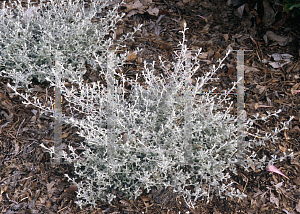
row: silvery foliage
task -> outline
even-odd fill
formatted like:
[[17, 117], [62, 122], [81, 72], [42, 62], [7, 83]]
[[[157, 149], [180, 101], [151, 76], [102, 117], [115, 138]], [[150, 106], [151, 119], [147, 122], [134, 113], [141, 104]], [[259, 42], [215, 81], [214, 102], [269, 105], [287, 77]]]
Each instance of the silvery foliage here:
[[[98, 199], [110, 202], [119, 194], [129, 198], [137, 198], [145, 188], [148, 192], [153, 187], [173, 187], [176, 192], [183, 196], [189, 206], [193, 207], [195, 201], [203, 197], [211, 199], [214, 194], [221, 197], [228, 196], [244, 197], [240, 190], [234, 188], [234, 183], [230, 178], [229, 172], [236, 173], [237, 163], [246, 170], [253, 164], [261, 168], [267, 165], [266, 156], [260, 159], [256, 155], [251, 148], [254, 146], [263, 145], [266, 140], [277, 141], [276, 134], [287, 128], [287, 123], [282, 123], [282, 129], [273, 131], [262, 136], [257, 132], [257, 137], [245, 143], [244, 147], [247, 157], [242, 164], [238, 162], [237, 151], [239, 141], [236, 136], [238, 128], [235, 124], [236, 119], [234, 115], [229, 114], [229, 109], [233, 104], [226, 95], [235, 89], [236, 82], [228, 92], [221, 95], [204, 94], [199, 96], [205, 84], [214, 80], [213, 76], [229, 53], [220, 61], [218, 67], [212, 67], [212, 71], [198, 78], [195, 85], [186, 85], [186, 70], [185, 66], [188, 56], [184, 37], [181, 46], [181, 50], [173, 63], [161, 62], [161, 67], [164, 71], [165, 76], [158, 77], [154, 75], [154, 63], [150, 65], [145, 63], [142, 75], [145, 81], [145, 85], [138, 84], [137, 77], [133, 80], [128, 79], [121, 75], [121, 84], [116, 84], [114, 92], [109, 93], [108, 89], [99, 83], [85, 84], [80, 80], [72, 80], [78, 87], [66, 88], [63, 80], [59, 86], [50, 80], [52, 86], [59, 87], [64, 94], [66, 101], [70, 104], [72, 117], [63, 116], [63, 121], [78, 128], [78, 134], [86, 139], [81, 146], [85, 151], [79, 155], [73, 147], [69, 146], [70, 155], [64, 152], [65, 160], [75, 165], [75, 173], [83, 180], [78, 182], [66, 175], [70, 180], [79, 186], [77, 203], [81, 206], [88, 204], [96, 205]], [[279, 111], [264, 117], [249, 118], [245, 125], [248, 133], [252, 128], [253, 121], [267, 119], [272, 116], [278, 116]], [[46, 112], [53, 112], [53, 108], [42, 106], [36, 99], [33, 103], [28, 97], [20, 95], [26, 100], [25, 104], [31, 104], [40, 108]], [[198, 59], [200, 51], [192, 58], [193, 64], [190, 75], [194, 74], [201, 68]], [[127, 100], [123, 86], [126, 81], [131, 83], [132, 89]], [[192, 124], [187, 141], [186, 128], [188, 123]], [[76, 118], [76, 113], [82, 113], [86, 116], [82, 119]], [[189, 102], [193, 103], [190, 111], [184, 107]], [[225, 102], [230, 106], [225, 110], [220, 110]], [[278, 158], [274, 157], [267, 164], [272, 164]], [[55, 148], [48, 148], [42, 145], [53, 154]], [[88, 96], [76, 96], [77, 91]], [[113, 109], [113, 114], [107, 115], [108, 109]], [[185, 96], [186, 91], [191, 91], [190, 97]], [[106, 71], [101, 72], [107, 76]], [[171, 74], [167, 71], [174, 70]], [[191, 118], [190, 122], [185, 120]], [[56, 75], [55, 70], [51, 70]]]
[[[103, 200], [110, 202], [118, 195], [130, 198], [136, 198], [141, 194], [143, 189], [148, 191], [152, 188], [171, 187], [183, 197], [191, 208], [198, 199], [205, 198], [209, 201], [213, 195], [221, 196], [240, 197], [246, 196], [239, 189], [235, 189], [229, 172], [237, 174], [236, 168], [238, 164], [246, 170], [251, 166], [262, 168], [268, 164], [272, 164], [278, 159], [275, 155], [267, 164], [265, 156], [260, 159], [253, 150], [254, 146], [264, 145], [264, 141], [276, 142], [278, 133], [287, 127], [288, 122], [282, 123], [282, 127], [260, 137], [258, 130], [254, 138], [244, 143], [242, 147], [246, 157], [241, 163], [238, 158], [238, 149], [241, 143], [235, 135], [240, 130], [235, 124], [237, 118], [229, 113], [233, 102], [227, 97], [228, 93], [233, 91], [237, 83], [226, 93], [222, 94], [202, 93], [206, 84], [218, 78], [212, 78], [217, 70], [222, 68], [223, 62], [229, 53], [220, 61], [217, 67], [213, 66], [210, 72], [196, 79], [196, 84], [189, 84], [190, 78], [202, 68], [198, 59], [202, 50], [192, 57], [192, 66], [187, 70], [190, 55], [185, 44], [185, 35], [186, 27], [183, 32], [183, 41], [180, 45], [181, 51], [177, 52], [174, 62], [159, 61], [164, 74], [160, 76], [153, 75], [156, 71], [153, 64], [145, 63], [142, 74], [145, 84], [139, 84], [137, 75], [135, 79], [129, 79], [120, 74], [115, 74], [121, 78], [121, 82], [110, 82], [112, 78], [111, 73], [114, 69], [114, 54], [107, 58], [103, 55], [95, 56], [95, 60], [103, 69], [99, 72], [107, 77], [107, 87], [98, 82], [87, 84], [83, 83], [82, 77], [70, 75], [68, 79], [72, 84], [72, 88], [66, 88], [64, 79], [60, 82], [54, 82], [50, 76], [59, 78], [61, 74], [54, 68], [50, 69], [51, 75], [45, 78], [54, 86], [61, 90], [70, 107], [71, 118], [63, 113], [62, 119], [65, 124], [69, 124], [78, 128], [78, 134], [85, 139], [80, 146], [85, 149], [80, 153], [73, 147], [69, 146], [70, 155], [64, 151], [64, 160], [75, 165], [75, 173], [81, 180], [66, 176], [79, 187], [77, 194], [77, 204], [81, 207], [87, 204], [96, 205], [96, 201]], [[49, 98], [48, 103], [41, 104], [37, 97], [18, 93], [16, 86], [8, 85], [24, 99], [24, 104], [30, 104], [39, 108], [44, 112], [54, 114], [53, 99]], [[250, 133], [254, 122], [260, 120], [265, 121], [272, 116], [278, 116], [279, 111], [263, 117], [256, 115], [253, 119], [249, 118], [245, 124], [246, 133]], [[132, 90], [127, 94], [123, 87], [126, 81], [132, 85]], [[65, 74], [71, 74], [75, 72], [67, 66], [61, 67]], [[48, 148], [42, 144], [53, 156], [54, 147]], [[108, 65], [103, 67], [103, 59], [108, 60]], [[82, 113], [83, 118], [78, 117], [78, 113]], [[225, 104], [230, 106], [224, 109]], [[211, 92], [216, 89], [212, 87]]]
[[[93, 0], [87, 8], [82, 1], [76, 0], [51, 0], [46, 3], [42, 0], [37, 7], [28, 1], [25, 9], [21, 5], [21, 0], [13, 3], [14, 7], [8, 7], [4, 1], [0, 14], [0, 75], [12, 78], [16, 84], [27, 88], [33, 77], [37, 78], [39, 82], [43, 82], [47, 76], [53, 80], [55, 78], [49, 75], [55, 63], [55, 57], [56, 51], [62, 52], [60, 58], [64, 66], [68, 66], [69, 73], [61, 74], [66, 78], [82, 76], [86, 72], [85, 67], [85, 62], [94, 68], [100, 65], [95, 62], [95, 55], [102, 54], [101, 61], [106, 62], [106, 53], [110, 48], [121, 49], [122, 45], [113, 46], [129, 39], [133, 39], [133, 34], [139, 29], [135, 29], [133, 33], [129, 33], [116, 42], [111, 34], [117, 29], [116, 24], [121, 21], [124, 14], [119, 15], [117, 11], [119, 4], [107, 12], [105, 8], [109, 5], [110, 1], [102, 0]], [[124, 61], [125, 54], [117, 58], [116, 65]], [[93, 23], [93, 19], [98, 21]]]

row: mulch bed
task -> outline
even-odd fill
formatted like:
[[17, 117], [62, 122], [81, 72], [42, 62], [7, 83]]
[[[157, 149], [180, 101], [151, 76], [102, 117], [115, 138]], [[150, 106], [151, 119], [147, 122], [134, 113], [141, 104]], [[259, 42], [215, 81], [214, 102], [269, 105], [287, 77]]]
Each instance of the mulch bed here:
[[[182, 199], [173, 193], [170, 189], [160, 190], [152, 190], [149, 194], [145, 193], [133, 201], [118, 196], [110, 205], [100, 201], [95, 209], [87, 206], [80, 209], [76, 204], [76, 188], [67, 181], [63, 174], [72, 175], [73, 166], [65, 164], [53, 167], [50, 163], [50, 156], [40, 147], [41, 142], [48, 147], [53, 146], [53, 119], [40, 114], [38, 109], [29, 105], [27, 106], [5, 85], [12, 80], [0, 77], [0, 213], [8, 213], [126, 213], [287, 213], [300, 213], [300, 151], [299, 147], [300, 133], [300, 81], [299, 76], [300, 66], [299, 23], [296, 18], [282, 12], [279, 6], [271, 19], [266, 19], [266, 11], [272, 15], [268, 6], [257, 1], [249, 1], [245, 8], [242, 18], [237, 18], [238, 10], [227, 6], [225, 1], [210, 0], [196, 1], [141, 1], [143, 8], [124, 5], [120, 7], [120, 12], [126, 12], [124, 22], [119, 25], [118, 34], [129, 32], [140, 23], [144, 24], [142, 32], [137, 33], [135, 40], [127, 43], [128, 50], [139, 48], [144, 49], [136, 55], [132, 55], [121, 72], [131, 78], [142, 71], [144, 59], [149, 63], [154, 61], [158, 62], [158, 55], [170, 61], [182, 37], [183, 23], [186, 22], [189, 29], [186, 34], [188, 48], [193, 49], [203, 48], [203, 66], [198, 75], [205, 73], [216, 60], [223, 57], [229, 45], [233, 50], [245, 49], [245, 55], [245, 109], [248, 117], [257, 113], [266, 115], [266, 111], [274, 112], [281, 109], [279, 116], [266, 123], [255, 124], [258, 129], [268, 132], [280, 126], [280, 122], [288, 120], [290, 116], [294, 116], [288, 130], [280, 133], [278, 142], [274, 143], [267, 142], [265, 146], [254, 148], [259, 158], [265, 155], [269, 158], [274, 154], [280, 156], [284, 153], [294, 152], [295, 157], [275, 164], [289, 179], [263, 170], [251, 169], [250, 173], [239, 169], [238, 176], [231, 175], [240, 190], [248, 196], [244, 199], [228, 198], [221, 199], [215, 196], [209, 203], [198, 201], [193, 210], [188, 208]], [[232, 52], [225, 62], [225, 68], [217, 72], [218, 81], [211, 84], [221, 91], [231, 87], [231, 82], [236, 81], [236, 52]], [[63, 126], [63, 143], [78, 146], [83, 139], [77, 136], [75, 127]], [[46, 92], [53, 97], [53, 89], [46, 83], [33, 82], [34, 93], [42, 99], [46, 98]], [[273, 67], [275, 59], [271, 54], [292, 54], [291, 62], [278, 68]], [[88, 69], [84, 82], [102, 81], [97, 72]], [[265, 36], [267, 31], [273, 31], [275, 37]], [[276, 42], [276, 34], [287, 43]], [[135, 1], [126, 1], [130, 5]], [[263, 58], [268, 63], [262, 63]], [[63, 100], [63, 110], [66, 104]]]

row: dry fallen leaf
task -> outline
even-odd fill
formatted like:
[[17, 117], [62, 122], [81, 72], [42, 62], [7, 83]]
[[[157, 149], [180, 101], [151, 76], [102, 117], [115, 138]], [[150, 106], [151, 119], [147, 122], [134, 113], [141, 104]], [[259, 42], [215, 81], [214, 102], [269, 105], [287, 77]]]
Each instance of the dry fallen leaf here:
[[300, 90], [293, 90], [292, 88], [291, 93], [293, 96], [300, 92]]
[[300, 212], [300, 199], [299, 199], [297, 204], [296, 207], [296, 211], [299, 212]]
[[136, 59], [137, 57], [137, 55], [133, 52], [135, 51], [131, 51], [128, 56], [127, 60], [125, 61], [132, 61]]
[[274, 41], [280, 45], [281, 46], [286, 46], [290, 41], [291, 43], [291, 38], [289, 37], [285, 37], [276, 35], [275, 33], [271, 31], [267, 31], [266, 34], [267, 38]]
[[71, 193], [72, 194], [77, 191], [78, 191], [78, 189], [77, 185], [71, 185], [66, 191], [67, 193]]
[[267, 0], [263, 0], [264, 11], [264, 15], [262, 19], [262, 21], [265, 26], [269, 26], [273, 24], [275, 20], [275, 13], [273, 9], [270, 5], [268, 1]]
[[159, 12], [159, 9], [157, 8], [153, 8], [150, 6], [148, 10], [147, 8], [147, 12], [151, 15], [158, 16]]
[[261, 94], [265, 91], [267, 87], [266, 86], [258, 85], [256, 87], [257, 91], [258, 89], [259, 94]]
[[277, 207], [279, 207], [279, 202], [278, 197], [277, 199], [271, 191], [270, 196], [270, 202], [276, 204]]
[[126, 4], [127, 9], [126, 12], [128, 12], [134, 9], [139, 9], [144, 6], [143, 5], [139, 0], [138, 0], [133, 3]]
[[273, 165], [268, 165], [270, 166], [267, 166], [266, 170], [272, 172], [274, 172], [283, 176], [288, 179], [290, 179], [286, 176], [278, 169]]

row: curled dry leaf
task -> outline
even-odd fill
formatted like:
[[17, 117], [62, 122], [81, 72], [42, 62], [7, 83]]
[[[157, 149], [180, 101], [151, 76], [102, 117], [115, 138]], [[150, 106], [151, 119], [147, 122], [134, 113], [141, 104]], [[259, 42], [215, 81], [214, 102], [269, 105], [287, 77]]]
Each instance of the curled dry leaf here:
[[274, 41], [281, 46], [285, 46], [290, 42], [292, 41], [292, 38], [288, 37], [280, 36], [271, 31], [267, 31], [266, 33], [266, 37], [269, 39]]
[[266, 170], [272, 172], [274, 172], [283, 176], [288, 179], [290, 179], [286, 176], [278, 169], [273, 165], [268, 165], [270, 166], [267, 166]]
[[66, 191], [67, 193], [71, 193], [72, 194], [76, 192], [77, 190], [78, 192], [78, 188], [77, 185], [71, 185]]
[[300, 90], [293, 90], [292, 88], [291, 93], [293, 96], [300, 92]]
[[298, 200], [298, 202], [296, 206], [296, 211], [299, 212], [300, 212], [300, 200]]

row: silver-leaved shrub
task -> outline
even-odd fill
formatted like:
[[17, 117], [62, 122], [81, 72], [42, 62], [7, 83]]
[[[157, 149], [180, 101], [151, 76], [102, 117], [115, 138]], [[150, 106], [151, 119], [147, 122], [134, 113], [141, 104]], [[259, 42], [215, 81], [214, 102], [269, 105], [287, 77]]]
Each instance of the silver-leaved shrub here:
[[[236, 124], [237, 117], [229, 113], [233, 103], [226, 95], [235, 89], [236, 82], [230, 90], [222, 95], [203, 93], [204, 87], [210, 82], [215, 80], [213, 76], [217, 70], [222, 68], [222, 64], [229, 52], [218, 63], [218, 67], [212, 66], [211, 71], [196, 79], [193, 83], [191, 79], [201, 68], [199, 57], [201, 50], [192, 56], [186, 46], [185, 34], [186, 28], [183, 29], [183, 41], [180, 45], [181, 51], [174, 52], [175, 58], [172, 62], [163, 61], [160, 57], [160, 67], [163, 72], [161, 76], [155, 76], [156, 70], [154, 64], [149, 64], [145, 62], [142, 74], [134, 79], [129, 79], [122, 75], [115, 72], [116, 56], [113, 50], [109, 50], [110, 44], [105, 41], [98, 46], [108, 51], [101, 55], [96, 55], [95, 50], [91, 53], [95, 58], [94, 62], [101, 67], [100, 74], [105, 75], [107, 86], [97, 82], [89, 84], [84, 83], [81, 76], [72, 75], [74, 71], [73, 67], [63, 66], [63, 74], [70, 74], [67, 79], [73, 86], [68, 88], [64, 79], [60, 82], [55, 82], [52, 77], [59, 78], [61, 74], [52, 67], [47, 75], [43, 72], [44, 78], [62, 91], [64, 97], [70, 108], [70, 117], [64, 114], [62, 118], [64, 123], [69, 124], [78, 128], [78, 134], [85, 139], [81, 146], [84, 152], [79, 152], [70, 145], [68, 152], [64, 151], [64, 160], [75, 165], [75, 173], [82, 181], [66, 176], [78, 186], [77, 202], [80, 207], [87, 204], [95, 206], [98, 199], [110, 202], [118, 195], [130, 198], [136, 198], [145, 190], [150, 191], [151, 188], [172, 187], [174, 191], [183, 197], [188, 205], [192, 208], [196, 200], [203, 198], [211, 199], [213, 195], [221, 196], [240, 197], [246, 196], [239, 190], [235, 188], [229, 172], [235, 173], [238, 165], [246, 170], [253, 165], [262, 168], [278, 159], [274, 155], [267, 164], [266, 157], [258, 158], [253, 150], [255, 146], [264, 145], [265, 141], [277, 142], [276, 134], [287, 127], [287, 123], [282, 123], [282, 129], [260, 136], [258, 130], [254, 138], [241, 143], [236, 134], [240, 131]], [[49, 100], [51, 107], [39, 102], [37, 97], [18, 93], [16, 86], [8, 85], [24, 99], [24, 103], [33, 105], [41, 109], [45, 112], [53, 114], [53, 99]], [[267, 120], [270, 116], [276, 116], [279, 111], [264, 117], [255, 116], [246, 120], [244, 136], [251, 131], [254, 120]], [[123, 88], [126, 82], [131, 84], [132, 89], [129, 93]], [[55, 150], [42, 145], [52, 154]], [[240, 160], [241, 153], [245, 155], [245, 160]], [[143, 84], [139, 83], [138, 78], [143, 78]], [[76, 56], [68, 56], [72, 60], [76, 60]], [[74, 37], [71, 44], [78, 43]], [[72, 62], [62, 61], [66, 66]], [[60, 26], [69, 23], [66, 19]], [[113, 77], [121, 78], [118, 83]], [[78, 46], [87, 45], [79, 42]], [[124, 58], [119, 62], [124, 64]], [[85, 117], [78, 117], [79, 113]], [[94, 48], [93, 43], [88, 44]], [[216, 89], [212, 87], [211, 92]], [[44, 43], [46, 48], [48, 43]], [[16, 45], [15, 50], [19, 50]], [[83, 49], [88, 47], [79, 47]], [[23, 62], [21, 58], [19, 63]]]
[[[106, 52], [113, 48], [117, 50], [123, 47], [121, 44], [125, 41], [132, 38], [133, 34], [141, 27], [139, 26], [133, 32], [123, 36], [117, 40], [116, 36], [117, 23], [121, 22], [124, 14], [120, 15], [117, 10], [120, 4], [115, 5], [114, 8], [108, 11], [104, 9], [110, 5], [110, 1], [100, 0], [94, 0], [88, 5], [82, 1], [78, 0], [51, 0], [49, 1], [41, 0], [38, 6], [34, 5], [32, 1], [27, 1], [26, 7], [21, 6], [21, 0], [12, 2], [10, 7], [3, 2], [0, 14], [0, 75], [12, 78], [16, 84], [27, 88], [33, 77], [37, 78], [39, 82], [45, 81], [45, 77], [50, 77], [53, 81], [55, 77], [51, 75], [51, 71], [54, 67], [57, 53], [60, 52], [59, 60], [62, 62], [63, 66], [68, 66], [72, 72], [62, 74], [67, 80], [70, 76], [75, 77], [82, 76], [86, 71], [85, 63], [92, 67], [90, 69], [95, 69], [99, 64], [95, 62], [95, 55], [102, 55], [101, 60], [106, 63]], [[115, 63], [117, 65], [125, 61], [125, 54], [120, 54]]]

